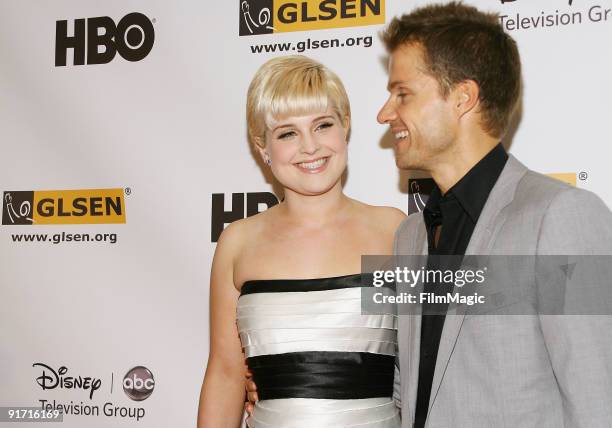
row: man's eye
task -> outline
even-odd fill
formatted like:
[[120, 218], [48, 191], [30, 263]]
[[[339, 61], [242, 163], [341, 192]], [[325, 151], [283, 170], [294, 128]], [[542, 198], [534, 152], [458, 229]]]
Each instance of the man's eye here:
[[325, 122], [320, 124], [319, 124], [316, 129], [318, 130], [323, 129], [329, 128], [333, 126], [333, 123], [329, 122]]

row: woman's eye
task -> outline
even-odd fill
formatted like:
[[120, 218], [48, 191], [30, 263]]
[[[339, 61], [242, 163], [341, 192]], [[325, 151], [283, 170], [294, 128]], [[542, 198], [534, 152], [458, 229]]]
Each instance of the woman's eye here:
[[329, 128], [333, 126], [333, 123], [329, 122], [325, 122], [320, 124], [319, 124], [316, 129], [318, 130], [323, 129]]
[[295, 135], [295, 132], [291, 131], [290, 131], [278, 135], [277, 139], [286, 139], [291, 137], [291, 136]]

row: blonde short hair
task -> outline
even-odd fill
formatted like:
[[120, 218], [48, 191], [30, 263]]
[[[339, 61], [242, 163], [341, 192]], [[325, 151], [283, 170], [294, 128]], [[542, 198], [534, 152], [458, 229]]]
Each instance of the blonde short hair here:
[[299, 55], [276, 57], [263, 64], [256, 73], [249, 87], [247, 95], [247, 123], [249, 138], [252, 143], [261, 147], [265, 146], [265, 131], [270, 128], [273, 122], [283, 117], [304, 115], [320, 111], [326, 111], [330, 103], [342, 125], [347, 127], [350, 120], [350, 104], [344, 87], [338, 76], [322, 64], [307, 57]]

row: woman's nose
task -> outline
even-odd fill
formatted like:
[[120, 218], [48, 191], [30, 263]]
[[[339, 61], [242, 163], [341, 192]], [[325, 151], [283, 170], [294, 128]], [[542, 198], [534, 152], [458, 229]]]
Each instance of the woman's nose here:
[[301, 150], [303, 153], [310, 154], [314, 153], [318, 150], [320, 146], [315, 137], [309, 134], [305, 134], [301, 141]]

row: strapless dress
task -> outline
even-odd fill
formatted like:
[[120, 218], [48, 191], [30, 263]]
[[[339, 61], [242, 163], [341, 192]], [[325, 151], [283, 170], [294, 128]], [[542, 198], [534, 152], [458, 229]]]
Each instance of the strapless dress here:
[[394, 370], [397, 336], [397, 320], [394, 314], [361, 315], [361, 274], [327, 278], [306, 279], [252, 280], [244, 283], [237, 305], [237, 323], [242, 345], [258, 391], [259, 400], [247, 422], [251, 428], [326, 427], [397, 428], [401, 426], [398, 408], [392, 399]]

